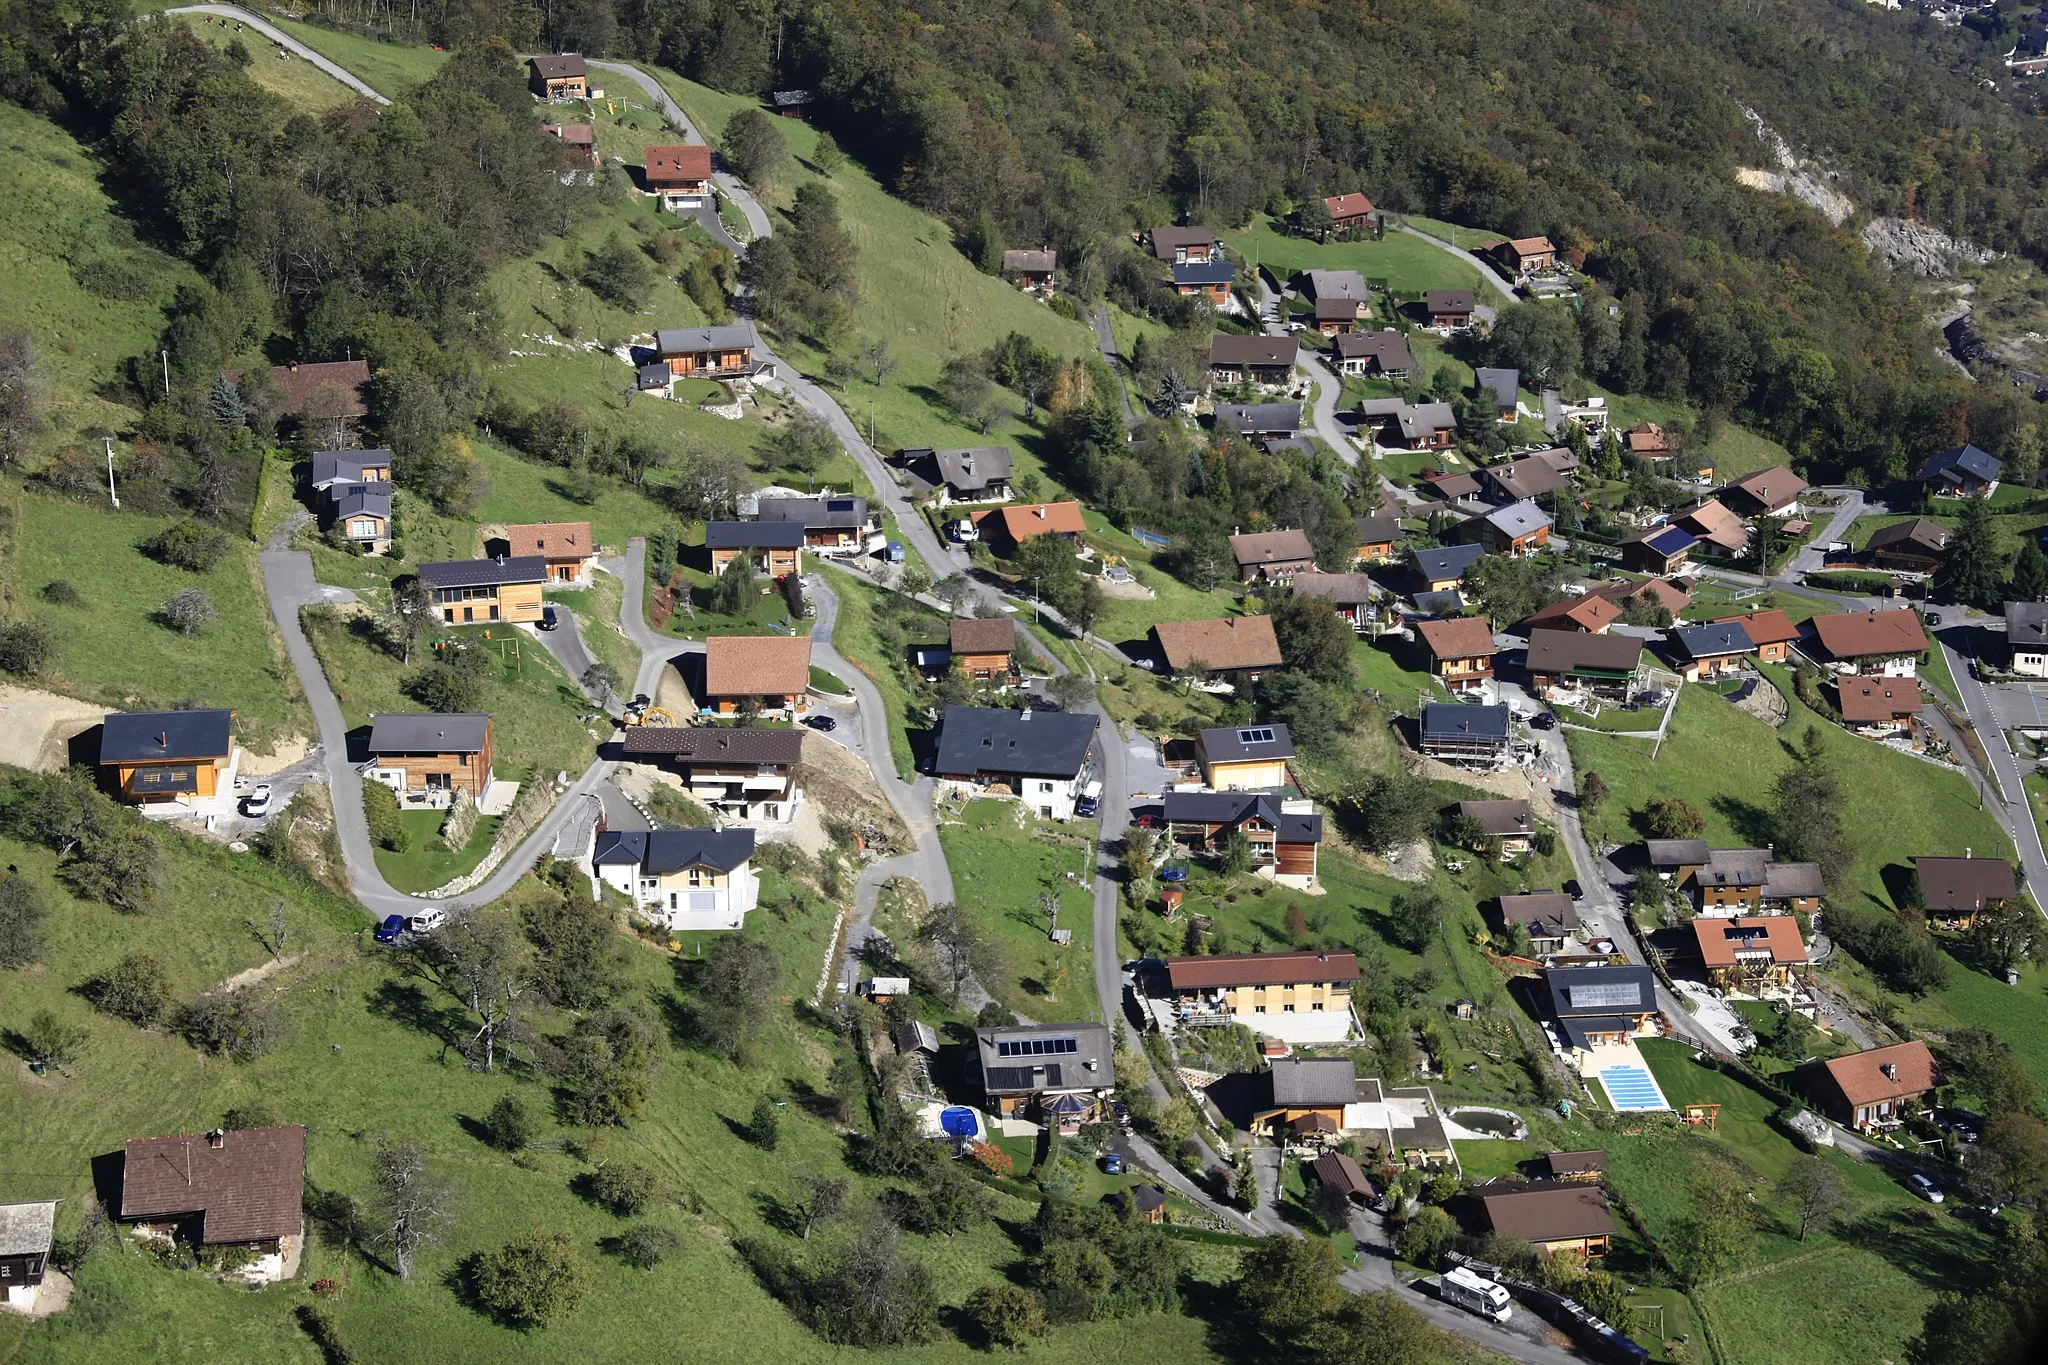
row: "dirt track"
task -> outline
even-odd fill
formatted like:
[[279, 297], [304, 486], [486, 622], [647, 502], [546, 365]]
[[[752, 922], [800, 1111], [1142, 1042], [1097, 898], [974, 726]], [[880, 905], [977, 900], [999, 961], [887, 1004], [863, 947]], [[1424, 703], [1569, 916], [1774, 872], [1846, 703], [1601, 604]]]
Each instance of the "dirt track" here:
[[108, 709], [49, 692], [12, 686], [0, 686], [0, 763], [42, 772], [55, 772], [67, 765], [69, 740], [102, 721]]

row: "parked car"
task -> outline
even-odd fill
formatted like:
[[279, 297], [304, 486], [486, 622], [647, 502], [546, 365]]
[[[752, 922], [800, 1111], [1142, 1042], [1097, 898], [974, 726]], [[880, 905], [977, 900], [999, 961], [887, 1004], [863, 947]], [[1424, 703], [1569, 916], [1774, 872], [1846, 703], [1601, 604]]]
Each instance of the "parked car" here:
[[1537, 712], [1531, 719], [1530, 723], [1534, 728], [1547, 731], [1556, 728], [1558, 721], [1554, 713], [1547, 711]]
[[1945, 1107], [1934, 1109], [1931, 1117], [1936, 1126], [1945, 1132], [1954, 1132], [1960, 1141], [1967, 1143], [1979, 1142], [1981, 1120], [1977, 1115], [1965, 1110]]
[[1132, 1123], [1129, 1109], [1127, 1104], [1120, 1100], [1112, 1100], [1108, 1106], [1113, 1119], [1121, 1129], [1128, 1131]]
[[418, 934], [430, 933], [442, 926], [447, 920], [447, 911], [436, 908], [422, 911], [407, 918], [406, 927], [410, 932]]
[[381, 944], [394, 944], [407, 932], [407, 917], [394, 913], [386, 917], [377, 927], [374, 934], [375, 941]]
[[1941, 613], [1929, 611], [1926, 615], [1925, 619], [1928, 626], [1941, 626], [1943, 619]]
[[1110, 1175], [1120, 1175], [1125, 1173], [1125, 1163], [1122, 1154], [1112, 1150], [1103, 1157], [1103, 1171]]
[[1944, 1202], [1944, 1195], [1941, 1189], [1927, 1176], [1920, 1174], [1913, 1174], [1908, 1179], [1908, 1188], [1932, 1204], [1940, 1204]]
[[257, 785], [249, 795], [242, 800], [242, 812], [246, 817], [257, 818], [268, 815], [273, 799], [273, 788], [268, 782]]
[[1098, 813], [1099, 803], [1103, 788], [1099, 781], [1092, 781], [1086, 785], [1076, 799], [1075, 812], [1077, 816], [1092, 817]]
[[829, 715], [816, 714], [804, 717], [802, 722], [805, 726], [821, 732], [830, 732], [836, 730], [837, 720]]

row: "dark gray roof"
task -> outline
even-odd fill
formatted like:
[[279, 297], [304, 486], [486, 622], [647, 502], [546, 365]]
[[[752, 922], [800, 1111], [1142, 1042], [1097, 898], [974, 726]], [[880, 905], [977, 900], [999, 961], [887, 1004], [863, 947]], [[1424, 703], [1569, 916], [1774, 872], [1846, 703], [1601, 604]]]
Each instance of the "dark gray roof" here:
[[964, 490], [982, 489], [994, 482], [1009, 480], [1013, 466], [1012, 454], [1007, 447], [988, 447], [933, 451], [933, 458], [942, 482], [953, 488]]
[[1421, 722], [1421, 731], [1424, 741], [1464, 739], [1507, 741], [1509, 734], [1509, 708], [1504, 705], [1479, 705], [1448, 703], [1434, 703], [1424, 707]]
[[593, 859], [595, 865], [634, 865], [651, 874], [667, 874], [695, 866], [706, 866], [728, 873], [748, 861], [755, 849], [755, 832], [750, 829], [712, 830], [661, 830], [608, 830], [597, 835]]
[[536, 54], [527, 60], [542, 77], [555, 79], [588, 75], [587, 62], [582, 55], [574, 53], [557, 54]]
[[945, 777], [970, 778], [979, 773], [1018, 774], [1071, 779], [1079, 774], [1099, 723], [1093, 714], [949, 706], [942, 719], [935, 772]]
[[418, 570], [419, 579], [430, 587], [445, 588], [505, 585], [545, 581], [548, 561], [542, 555], [472, 560], [422, 563]]
[[1405, 337], [1399, 332], [1387, 330], [1374, 332], [1358, 332], [1340, 335], [1336, 338], [1337, 353], [1342, 360], [1369, 357], [1376, 358], [1381, 369], [1391, 371], [1408, 371], [1414, 369], [1414, 361]]
[[473, 753], [482, 751], [491, 716], [483, 713], [388, 713], [373, 716], [368, 752], [373, 755], [451, 753]]
[[1462, 800], [1459, 804], [1460, 814], [1474, 819], [1485, 834], [1492, 836], [1510, 836], [1534, 833], [1534, 812], [1528, 799]]
[[391, 515], [391, 483], [381, 481], [373, 483], [338, 483], [329, 485], [327, 490], [332, 516], [338, 520], [361, 514], [377, 516], [388, 520]]
[[1823, 875], [1818, 864], [1807, 862], [1786, 863], [1772, 862], [1765, 868], [1764, 896], [1771, 899], [1819, 897], [1825, 894]]
[[100, 760], [102, 764], [172, 761], [224, 757], [231, 752], [232, 709], [209, 709], [184, 711], [108, 714], [103, 722]]
[[1369, 300], [1369, 287], [1361, 272], [1354, 270], [1312, 268], [1296, 273], [1294, 283], [1316, 299], [1340, 298], [1363, 302]]
[[1354, 519], [1358, 544], [1386, 542], [1390, 543], [1399, 541], [1404, 535], [1399, 518], [1391, 516], [1363, 516]]
[[1160, 226], [1150, 230], [1149, 236], [1156, 258], [1171, 261], [1176, 248], [1194, 245], [1212, 244], [1217, 240], [1212, 228], [1199, 225], [1186, 226]]
[[918, 1052], [937, 1054], [940, 1044], [936, 1031], [928, 1024], [921, 1021], [913, 1020], [898, 1028], [892, 1036], [899, 1054]]
[[1293, 757], [1295, 752], [1288, 726], [1280, 723], [1206, 729], [1199, 732], [1198, 741], [1204, 753], [1213, 761], [1242, 761]]
[[1217, 333], [1212, 338], [1209, 354], [1211, 367], [1233, 367], [1238, 366], [1292, 368], [1299, 353], [1299, 341], [1293, 337]]
[[1973, 444], [1966, 445], [1941, 452], [1932, 457], [1917, 477], [1923, 481], [1938, 479], [1958, 483], [1962, 472], [1986, 482], [1996, 481], [2000, 477], [2002, 462]]
[[1510, 368], [1482, 368], [1475, 370], [1476, 387], [1479, 391], [1491, 391], [1502, 408], [1513, 408], [1517, 402], [1517, 390], [1519, 386], [1519, 370]]
[[1425, 306], [1430, 312], [1472, 312], [1476, 305], [1475, 291], [1471, 289], [1438, 289], [1426, 291]]
[[797, 522], [767, 522], [713, 521], [706, 524], [704, 545], [708, 549], [785, 549], [802, 547], [805, 539], [805, 527]]
[[658, 329], [656, 335], [657, 351], [663, 356], [751, 347], [754, 343], [753, 329], [745, 324], [683, 329]]
[[1646, 858], [1652, 868], [1659, 869], [1704, 865], [1709, 858], [1709, 849], [1704, 839], [1650, 839], [1645, 841]]
[[1227, 258], [1217, 257], [1208, 262], [1179, 264], [1172, 267], [1174, 282], [1178, 285], [1204, 285], [1229, 284], [1234, 281], [1235, 267]]
[[1770, 854], [1764, 849], [1710, 849], [1708, 860], [1694, 875], [1695, 883], [1702, 887], [1762, 887], [1766, 880], [1766, 870], [1771, 860]]
[[1338, 1107], [1354, 1102], [1357, 1097], [1356, 1074], [1354, 1060], [1348, 1056], [1333, 1058], [1284, 1058], [1273, 1061], [1270, 1074], [1274, 1107]]
[[1571, 897], [1561, 892], [1538, 891], [1522, 894], [1503, 895], [1498, 898], [1503, 920], [1508, 925], [1520, 924], [1543, 936], [1560, 936], [1576, 931], [1581, 925]]
[[1052, 1023], [976, 1029], [976, 1038], [986, 1094], [1013, 1094], [1065, 1090], [1098, 1090], [1114, 1088], [1111, 1035], [1107, 1027], [1098, 1023]]
[[1638, 964], [1611, 965], [1553, 968], [1544, 974], [1554, 1013], [1561, 1018], [1609, 1017], [1655, 1009], [1654, 981], [1650, 968]]
[[1487, 512], [1484, 519], [1507, 537], [1516, 538], [1527, 535], [1552, 525], [1551, 519], [1534, 501], [1522, 501]]
[[1413, 547], [1412, 553], [1420, 575], [1431, 582], [1460, 576], [1487, 553], [1482, 545], [1474, 544], [1459, 544], [1439, 547]]
[[1234, 826], [1256, 817], [1274, 828], [1277, 842], [1291, 844], [1319, 843], [1322, 830], [1321, 813], [1287, 814], [1282, 812], [1280, 802], [1272, 797], [1256, 793], [1234, 791], [1230, 792], [1168, 792], [1162, 799], [1162, 814], [1167, 823], [1195, 823]]
[[1263, 448], [1268, 456], [1279, 457], [1290, 450], [1313, 458], [1317, 452], [1313, 441], [1305, 437], [1297, 435], [1289, 437], [1267, 437], [1262, 442]]
[[2007, 602], [2005, 606], [2006, 631], [2009, 646], [2048, 646], [2048, 603], [2030, 602]]
[[0, 1204], [0, 1256], [33, 1256], [47, 1253], [52, 1247], [54, 1218], [58, 1201], [36, 1201]]
[[341, 452], [317, 452], [312, 456], [310, 482], [315, 486], [336, 482], [359, 482], [368, 469], [390, 469], [393, 454], [387, 449]]
[[1698, 659], [1714, 656], [1751, 652], [1756, 647], [1741, 621], [1698, 624], [1676, 628], [1671, 633], [1671, 639], [1688, 658]]
[[1870, 552], [1902, 546], [1917, 548], [1937, 555], [1947, 550], [1953, 537], [1945, 528], [1925, 518], [1917, 518], [1911, 521], [1894, 524], [1880, 528], [1870, 536], [1865, 548]]
[[806, 731], [798, 728], [699, 726], [635, 726], [624, 731], [623, 750], [627, 755], [668, 757], [681, 767], [692, 764], [793, 764], [799, 761]]
[[793, 522], [814, 530], [858, 530], [865, 526], [868, 516], [868, 503], [864, 496], [841, 495], [821, 498], [761, 498], [757, 504], [757, 519], [764, 522]]
[[1275, 432], [1297, 432], [1301, 424], [1301, 404], [1297, 402], [1255, 404], [1218, 404], [1215, 409], [1216, 424], [1244, 434], [1261, 434]]
[[1411, 600], [1418, 611], [1431, 615], [1447, 617], [1463, 614], [1465, 605], [1458, 589], [1445, 589], [1438, 591], [1416, 593]]
[[1328, 599], [1337, 607], [1350, 607], [1372, 602], [1380, 594], [1369, 575], [1362, 573], [1334, 573], [1307, 572], [1296, 575], [1290, 587], [1297, 596]]

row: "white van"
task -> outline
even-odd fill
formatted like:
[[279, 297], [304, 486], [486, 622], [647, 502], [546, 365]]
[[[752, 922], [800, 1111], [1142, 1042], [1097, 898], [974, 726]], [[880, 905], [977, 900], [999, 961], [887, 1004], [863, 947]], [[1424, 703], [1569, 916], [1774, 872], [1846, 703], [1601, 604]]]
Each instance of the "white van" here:
[[1440, 1286], [1440, 1297], [1445, 1301], [1496, 1322], [1506, 1322], [1511, 1316], [1510, 1298], [1505, 1288], [1476, 1274], [1467, 1267], [1460, 1266], [1442, 1274]]

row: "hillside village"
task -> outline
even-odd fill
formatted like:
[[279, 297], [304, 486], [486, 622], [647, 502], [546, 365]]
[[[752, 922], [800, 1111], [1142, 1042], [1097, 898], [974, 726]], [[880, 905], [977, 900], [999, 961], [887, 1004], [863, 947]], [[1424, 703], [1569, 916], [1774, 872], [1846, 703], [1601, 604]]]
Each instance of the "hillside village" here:
[[[0, 1360], [124, 1359], [164, 1348], [234, 1360], [1025, 1356], [1481, 1362], [2021, 1359], [2042, 1318], [2036, 1222], [2048, 1193], [2048, 965], [2042, 964], [2048, 583], [2036, 400], [1995, 386], [1912, 397], [1876, 464], [1855, 463], [1820, 343], [1759, 338], [1757, 398], [1704, 398], [1716, 341], [1678, 350], [1587, 233], [1520, 213], [1498, 232], [1354, 171], [1257, 205], [1153, 195], [1105, 242], [963, 220], [855, 145], [847, 86], [732, 89], [601, 43], [398, 42], [395, 31], [211, 6], [17, 42], [53, 65], [42, 86], [0, 87], [0, 127], [19, 153], [0, 320], [0, 1036], [14, 1140], [0, 1163]], [[650, 1295], [722, 1330], [684, 1346]], [[260, 147], [225, 172], [192, 146]]]

